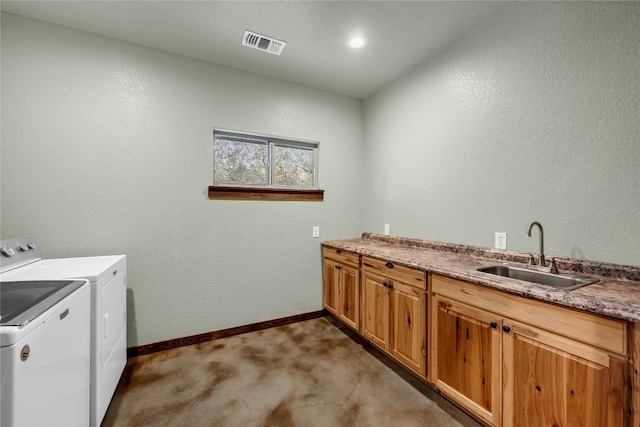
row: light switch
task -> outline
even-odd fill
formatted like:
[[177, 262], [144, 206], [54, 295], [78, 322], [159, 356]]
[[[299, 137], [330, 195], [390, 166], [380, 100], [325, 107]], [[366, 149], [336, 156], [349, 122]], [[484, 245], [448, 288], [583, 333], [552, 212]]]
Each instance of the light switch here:
[[313, 226], [313, 229], [312, 234], [313, 238], [319, 238], [319, 226]]

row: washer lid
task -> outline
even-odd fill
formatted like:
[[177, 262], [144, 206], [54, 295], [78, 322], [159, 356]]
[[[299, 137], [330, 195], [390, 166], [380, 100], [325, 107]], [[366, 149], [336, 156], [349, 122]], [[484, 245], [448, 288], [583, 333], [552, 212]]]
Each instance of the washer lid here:
[[75, 279], [85, 279], [91, 282], [96, 282], [106, 277], [110, 277], [114, 269], [124, 267], [126, 260], [126, 255], [110, 255], [106, 256], [50, 259], [45, 259], [5, 272], [0, 275], [0, 280], [5, 281]]
[[79, 280], [58, 280], [56, 281], [28, 281], [0, 282], [0, 326], [14, 326], [23, 327], [48, 309], [82, 286], [87, 282]]

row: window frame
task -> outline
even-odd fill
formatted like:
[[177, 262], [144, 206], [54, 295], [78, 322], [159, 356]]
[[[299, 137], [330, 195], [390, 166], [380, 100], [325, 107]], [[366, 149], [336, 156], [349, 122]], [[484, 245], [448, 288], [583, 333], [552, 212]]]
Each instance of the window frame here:
[[[295, 140], [272, 136], [224, 129], [213, 128], [212, 159], [213, 166], [212, 170], [213, 185], [209, 186], [208, 199], [245, 200], [272, 200], [295, 201], [323, 201], [324, 191], [319, 188], [319, 147], [320, 143], [315, 141]], [[220, 184], [216, 182], [215, 157], [215, 150], [216, 136], [224, 135], [232, 140], [260, 143], [264, 142], [267, 148], [267, 185], [233, 184]], [[285, 147], [311, 150], [313, 154], [313, 186], [295, 186], [274, 184], [273, 174], [275, 157], [273, 154], [276, 147]]]

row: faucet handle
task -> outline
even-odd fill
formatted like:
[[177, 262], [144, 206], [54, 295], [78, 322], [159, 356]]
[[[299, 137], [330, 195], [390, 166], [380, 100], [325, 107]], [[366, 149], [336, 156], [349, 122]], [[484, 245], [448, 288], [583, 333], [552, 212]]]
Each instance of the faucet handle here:
[[559, 271], [557, 267], [556, 260], [557, 259], [561, 259], [566, 260], [569, 258], [561, 257], [552, 257], [550, 265], [550, 273], [555, 274], [559, 274]]
[[528, 256], [528, 260], [527, 265], [530, 266], [535, 266], [536, 264], [535, 258], [533, 254], [529, 253]]

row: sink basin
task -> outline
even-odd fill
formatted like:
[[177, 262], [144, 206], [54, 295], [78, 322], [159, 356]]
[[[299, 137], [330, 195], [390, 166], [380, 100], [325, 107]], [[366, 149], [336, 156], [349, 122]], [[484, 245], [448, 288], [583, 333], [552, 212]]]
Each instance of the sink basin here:
[[535, 270], [504, 265], [497, 265], [493, 266], [483, 267], [477, 269], [478, 271], [496, 275], [548, 286], [558, 289], [567, 290], [572, 290], [590, 284], [597, 282], [599, 280], [586, 277], [581, 277], [565, 274], [553, 274]]

